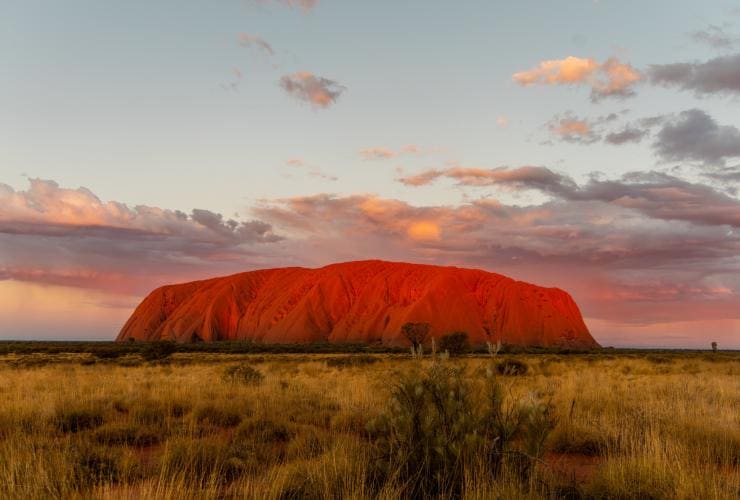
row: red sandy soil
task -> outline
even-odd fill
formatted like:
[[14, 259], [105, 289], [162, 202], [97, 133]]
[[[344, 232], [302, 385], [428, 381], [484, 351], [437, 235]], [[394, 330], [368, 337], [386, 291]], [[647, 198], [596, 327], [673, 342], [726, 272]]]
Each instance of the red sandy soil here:
[[560, 289], [540, 287], [481, 270], [379, 261], [358, 261], [331, 265], [316, 269], [291, 267], [255, 271], [201, 281], [161, 287], [151, 292], [136, 309], [117, 337], [117, 341], [170, 339], [179, 341], [252, 340], [270, 343], [292, 343], [322, 341], [339, 342], [381, 342], [388, 345], [407, 345], [400, 328], [407, 322], [429, 322], [433, 337], [464, 330], [473, 344], [501, 341], [506, 344], [537, 346], [598, 347], [583, 321], [579, 309], [569, 294]]

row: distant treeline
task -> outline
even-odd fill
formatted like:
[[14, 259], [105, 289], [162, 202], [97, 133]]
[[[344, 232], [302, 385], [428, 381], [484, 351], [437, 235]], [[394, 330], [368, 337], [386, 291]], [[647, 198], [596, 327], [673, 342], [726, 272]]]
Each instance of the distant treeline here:
[[[75, 353], [88, 353], [103, 357], [113, 357], [150, 352], [154, 346], [158, 346], [174, 353], [273, 354], [349, 354], [353, 353], [370, 354], [408, 354], [409, 348], [383, 345], [378, 343], [337, 343], [321, 342], [292, 344], [288, 343], [275, 344], [250, 341], [226, 341], [191, 343], [176, 343], [167, 341], [147, 342], [58, 341], [57, 341], [0, 341], [0, 355], [41, 353], [48, 354]], [[699, 350], [659, 349], [620, 349], [608, 347], [599, 349], [579, 349], [555, 347], [527, 347], [503, 344], [499, 354], [640, 354], [706, 352]], [[468, 352], [472, 354], [489, 355], [487, 345], [472, 346]]]

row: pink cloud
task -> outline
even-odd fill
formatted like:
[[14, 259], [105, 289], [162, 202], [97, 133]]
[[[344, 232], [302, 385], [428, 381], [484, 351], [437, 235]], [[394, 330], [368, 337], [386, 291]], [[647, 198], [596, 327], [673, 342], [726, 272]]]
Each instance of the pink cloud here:
[[251, 34], [242, 32], [238, 36], [239, 44], [244, 47], [254, 47], [266, 54], [270, 56], [274, 55], [274, 51], [271, 45], [258, 35]]
[[[301, 9], [307, 12], [311, 10], [317, 6], [320, 0], [274, 0], [279, 3], [290, 8], [296, 8]], [[259, 0], [264, 2], [271, 1], [269, 0]]]
[[285, 75], [280, 79], [279, 84], [287, 93], [297, 99], [308, 102], [317, 108], [327, 108], [335, 103], [338, 98], [347, 88], [332, 80], [316, 76], [309, 72], [296, 72], [289, 75]]
[[454, 205], [419, 205], [371, 194], [338, 195], [324, 194], [261, 201], [251, 209], [255, 221], [230, 221], [213, 212], [195, 209], [190, 214], [153, 207], [132, 207], [116, 202], [104, 202], [87, 189], [65, 189], [50, 181], [33, 180], [25, 192], [0, 184], [0, 293], [20, 290], [17, 284], [42, 284], [50, 290], [75, 289], [104, 294], [108, 303], [113, 295], [140, 297], [156, 285], [259, 268], [292, 265], [321, 265], [336, 261], [372, 258], [478, 267], [547, 286], [558, 286], [574, 294], [598, 340], [622, 326], [632, 332], [659, 332], [678, 322], [740, 321], [740, 274], [736, 263], [740, 247], [740, 202], [709, 187], [654, 173], [631, 174], [614, 180], [595, 179], [580, 186], [568, 177], [542, 167], [485, 169], [456, 167], [433, 172], [432, 178], [443, 177], [471, 185], [499, 184], [511, 189], [539, 189], [551, 195], [548, 201], [528, 206], [507, 205], [491, 197]]
[[422, 151], [420, 147], [414, 144], [407, 144], [399, 149], [395, 150], [384, 147], [373, 147], [361, 149], [358, 154], [365, 160], [373, 160], [392, 159], [404, 154], [420, 154]]
[[597, 100], [607, 97], [625, 97], [634, 94], [632, 87], [642, 78], [639, 72], [629, 64], [620, 62], [617, 58], [610, 58], [603, 63], [599, 63], [593, 59], [570, 56], [560, 60], [546, 60], [541, 62], [535, 67], [525, 71], [514, 73], [512, 77], [515, 82], [523, 86], [544, 85], [587, 85], [591, 87], [593, 100]]
[[146, 291], [153, 284], [236, 269], [255, 258], [254, 246], [275, 244], [281, 240], [269, 224], [257, 220], [237, 221], [207, 210], [195, 209], [188, 213], [147, 206], [130, 207], [120, 202], [103, 202], [86, 188], [70, 189], [61, 187], [53, 181], [30, 179], [30, 188], [22, 192], [0, 183], [0, 264], [0, 279], [92, 288], [120, 292]]

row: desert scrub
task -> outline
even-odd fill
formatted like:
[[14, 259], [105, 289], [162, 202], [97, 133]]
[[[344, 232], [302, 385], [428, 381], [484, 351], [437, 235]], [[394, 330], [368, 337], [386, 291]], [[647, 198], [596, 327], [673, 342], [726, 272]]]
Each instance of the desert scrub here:
[[101, 444], [111, 446], [129, 446], [142, 447], [151, 446], [157, 444], [163, 440], [163, 431], [158, 428], [138, 425], [127, 423], [112, 423], [100, 427], [93, 432], [93, 439]]
[[[463, 401], [458, 410], [435, 413], [431, 394], [448, 394], [423, 388], [422, 414], [438, 421], [406, 445], [397, 421], [385, 430], [371, 424], [383, 418], [395, 418], [393, 386], [430, 378], [431, 360], [413, 361], [406, 356], [372, 355], [380, 362], [340, 371], [326, 367], [327, 353], [289, 355], [264, 354], [259, 370], [269, 376], [256, 388], [222, 380], [224, 368], [240, 363], [241, 354], [178, 353], [177, 357], [192, 356], [188, 364], [122, 366], [106, 361], [82, 369], [74, 362], [54, 362], [31, 368], [14, 368], [0, 362], [0, 498], [290, 498], [299, 495], [316, 498], [387, 499], [409, 497], [410, 481], [382, 462], [398, 464], [400, 453], [430, 435], [450, 448], [462, 446], [462, 485], [450, 480], [461, 475], [417, 478], [468, 499], [549, 498], [589, 496], [596, 498], [635, 498], [638, 492], [646, 497], [734, 499], [740, 490], [738, 418], [740, 414], [740, 355], [720, 352], [716, 363], [704, 360], [701, 353], [670, 353], [673, 363], [657, 365], [645, 358], [653, 353], [611, 353], [613, 358], [572, 354], [505, 354], [496, 356], [453, 358], [443, 363], [453, 380], [432, 382], [438, 387], [463, 386], [468, 390], [452, 399]], [[526, 409], [532, 407], [531, 392], [537, 404], [552, 404], [558, 422], [540, 455], [538, 424], [527, 432]], [[57, 425], [57, 410], [102, 409], [103, 424], [63, 433]], [[243, 416], [239, 426], [228, 428], [197, 421], [195, 415], [208, 405], [236, 409]], [[525, 377], [500, 377], [494, 363], [511, 358], [522, 360], [532, 368]], [[444, 429], [442, 414], [465, 430], [470, 417], [472, 433]], [[441, 455], [429, 446], [430, 457], [418, 456], [433, 463], [455, 455], [447, 451]], [[540, 369], [539, 360], [549, 361], [547, 373]], [[632, 369], [627, 376], [620, 372], [625, 365]], [[533, 424], [543, 414], [533, 412]]]
[[105, 412], [102, 403], [86, 403], [88, 404], [70, 405], [62, 405], [58, 406], [53, 417], [53, 423], [59, 431], [66, 433], [74, 433], [98, 427], [103, 424], [105, 417]]
[[596, 475], [585, 488], [587, 496], [595, 498], [626, 499], [638, 498], [649, 500], [656, 500], [675, 497], [677, 479], [674, 471], [659, 462], [653, 462], [650, 458], [644, 457], [610, 459], [600, 467]]
[[461, 355], [470, 351], [470, 344], [468, 338], [468, 334], [464, 332], [454, 332], [442, 336], [439, 340], [439, 347], [440, 351], [448, 352], [452, 356]]
[[264, 379], [264, 375], [260, 371], [245, 363], [229, 366], [224, 370], [223, 377], [224, 380], [231, 383], [236, 383], [246, 385], [260, 385]]
[[146, 361], [155, 362], [161, 362], [166, 360], [172, 356], [177, 350], [177, 346], [175, 342], [171, 341], [155, 341], [151, 342], [147, 342], [144, 348], [140, 351], [141, 355]]
[[196, 424], [202, 425], [224, 428], [235, 427], [240, 423], [245, 416], [250, 416], [251, 412], [237, 406], [237, 405], [222, 401], [215, 403], [208, 403], [198, 407], [194, 410], [193, 414]]
[[205, 484], [215, 479], [220, 482], [231, 481], [243, 473], [244, 465], [241, 459], [229, 453], [230, 449], [217, 442], [210, 439], [190, 439], [180, 438], [167, 443], [161, 459], [161, 469], [166, 474], [180, 474], [189, 482], [197, 484]]
[[[466, 476], [480, 467], [497, 476], [504, 463], [516, 469], [523, 478], [528, 477], [534, 460], [538, 460], [544, 450], [544, 444], [552, 425], [550, 407], [538, 401], [518, 402], [505, 401], [503, 389], [491, 372], [484, 382], [485, 401], [475, 401], [476, 386], [465, 377], [464, 369], [444, 362], [435, 362], [427, 369], [418, 368], [400, 377], [392, 392], [388, 411], [370, 424], [369, 431], [375, 446], [375, 469], [370, 473], [376, 482], [398, 485], [409, 498], [426, 498], [431, 496], [458, 497], [463, 495]], [[513, 446], [516, 439], [522, 444], [517, 447]]]
[[165, 426], [169, 421], [180, 418], [187, 414], [189, 410], [189, 405], [183, 402], [170, 400], [158, 400], [150, 398], [140, 400], [130, 411], [132, 421], [138, 424], [160, 426]]
[[74, 480], [81, 487], [98, 484], [104, 482], [114, 483], [119, 482], [123, 475], [123, 460], [120, 450], [99, 446], [89, 443], [83, 441], [77, 445], [72, 454], [72, 462], [74, 465]]
[[614, 451], [619, 450], [616, 438], [610, 434], [608, 429], [600, 429], [578, 422], [569, 421], [557, 426], [551, 434], [549, 440], [549, 446], [551, 450], [558, 453], [571, 454], [576, 454], [588, 456], [601, 456], [605, 455], [610, 451]]
[[519, 360], [513, 359], [506, 359], [499, 362], [495, 365], [497, 371], [499, 375], [510, 376], [522, 375], [526, 374], [529, 370], [528, 365], [524, 362]]
[[366, 366], [377, 362], [378, 358], [366, 355], [347, 355], [349, 356], [333, 357], [326, 360], [326, 367], [335, 367], [340, 368], [356, 366]]

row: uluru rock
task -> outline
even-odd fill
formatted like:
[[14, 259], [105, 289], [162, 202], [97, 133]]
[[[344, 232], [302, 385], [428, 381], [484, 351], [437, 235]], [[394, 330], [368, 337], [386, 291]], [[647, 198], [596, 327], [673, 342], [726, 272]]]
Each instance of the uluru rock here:
[[402, 325], [408, 322], [429, 322], [434, 337], [457, 331], [466, 331], [472, 344], [500, 341], [505, 344], [536, 346], [598, 347], [583, 320], [577, 305], [568, 293], [556, 288], [541, 287], [482, 270], [379, 261], [375, 260], [340, 263], [316, 269], [294, 267], [260, 270], [205, 280], [160, 287], [149, 294], [135, 310], [118, 335], [117, 340], [173, 340], [180, 341], [251, 340], [269, 343], [332, 342], [381, 342], [387, 345], [408, 345], [401, 333]]

